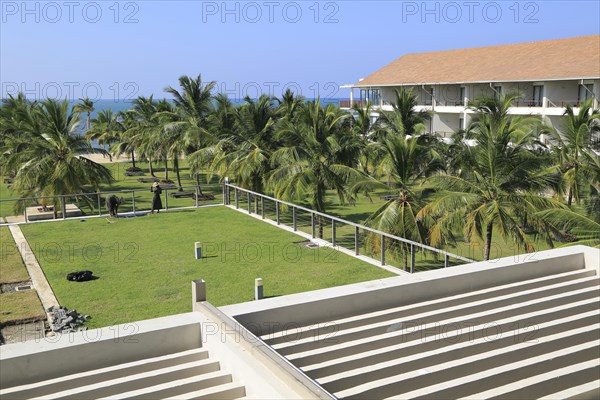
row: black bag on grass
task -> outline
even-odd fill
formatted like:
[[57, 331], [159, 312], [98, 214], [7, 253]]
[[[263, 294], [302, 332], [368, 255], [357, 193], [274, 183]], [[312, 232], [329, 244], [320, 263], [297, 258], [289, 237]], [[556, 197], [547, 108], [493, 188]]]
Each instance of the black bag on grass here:
[[84, 270], [84, 271], [73, 272], [68, 274], [67, 276], [67, 280], [72, 281], [82, 282], [83, 281], [87, 281], [91, 280], [93, 276], [93, 272], [88, 270]]

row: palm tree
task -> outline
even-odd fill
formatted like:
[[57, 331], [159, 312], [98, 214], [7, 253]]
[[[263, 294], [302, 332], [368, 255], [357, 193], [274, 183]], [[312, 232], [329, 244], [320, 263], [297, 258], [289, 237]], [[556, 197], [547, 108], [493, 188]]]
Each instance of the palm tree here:
[[[396, 90], [395, 95], [395, 101], [391, 102], [392, 110], [390, 111], [381, 110], [378, 119], [376, 123], [376, 127], [383, 131], [383, 135], [388, 134], [408, 135], [424, 133], [426, 129], [425, 122], [430, 119], [430, 113], [426, 111], [416, 111], [418, 102], [411, 90], [406, 90], [403, 86], [400, 90]], [[376, 136], [379, 136], [379, 131]]]
[[[380, 230], [414, 241], [422, 243], [428, 243], [428, 233], [426, 221], [416, 216], [424, 204], [426, 191], [422, 189], [421, 184], [425, 178], [443, 169], [444, 165], [443, 157], [435, 151], [435, 138], [428, 135], [388, 135], [383, 141], [371, 144], [383, 155], [381, 162], [378, 167], [376, 176], [382, 176], [391, 177], [395, 194], [388, 197], [388, 201], [372, 214], [366, 222]], [[364, 191], [368, 193], [378, 189], [389, 189], [388, 185], [372, 177], [357, 182], [353, 188], [355, 192]], [[404, 255], [404, 268], [407, 268], [407, 260], [408, 248], [405, 244], [395, 243], [391, 244], [390, 251], [398, 251]], [[376, 247], [380, 243], [374, 239], [372, 245]]]
[[[91, 186], [98, 191], [101, 184], [112, 182], [112, 176], [109, 169], [86, 158], [86, 154], [108, 154], [105, 150], [93, 147], [84, 137], [77, 134], [79, 122], [79, 112], [68, 112], [68, 101], [58, 101], [49, 99], [41, 103], [40, 107], [31, 108], [28, 116], [24, 116], [22, 127], [24, 135], [10, 139], [7, 143], [7, 165], [17, 172], [13, 186], [13, 190], [17, 191], [21, 197], [54, 196], [81, 192], [84, 187]], [[56, 219], [58, 204], [57, 199], [54, 198], [54, 215]], [[17, 207], [23, 206], [18, 202]]]
[[360, 167], [365, 174], [371, 175], [375, 167], [379, 165], [384, 154], [382, 150], [381, 146], [376, 145], [377, 141], [375, 125], [373, 122], [373, 114], [372, 103], [366, 103], [364, 107], [355, 102], [353, 109], [354, 118], [350, 120], [352, 129], [356, 140], [360, 149], [360, 153], [357, 159]]
[[220, 176], [228, 176], [234, 179], [236, 183], [253, 191], [264, 192], [266, 179], [272, 169], [270, 158], [273, 151], [281, 144], [274, 136], [274, 126], [277, 115], [277, 110], [274, 105], [274, 99], [263, 94], [256, 102], [247, 96], [244, 104], [236, 110], [233, 130], [228, 134], [224, 134], [216, 147], [215, 154], [211, 166], [211, 170], [220, 171]]
[[562, 132], [555, 129], [550, 130], [551, 142], [556, 158], [556, 162], [565, 182], [567, 195], [567, 205], [571, 206], [573, 199], [579, 203], [583, 196], [588, 193], [590, 186], [598, 186], [598, 180], [600, 176], [600, 170], [596, 167], [599, 163], [593, 161], [599, 157], [592, 149], [593, 138], [600, 133], [600, 110], [592, 108], [592, 98], [580, 105], [579, 112], [575, 114], [574, 109], [568, 104], [564, 113], [565, 118]]
[[430, 235], [431, 246], [436, 246], [446, 237], [462, 227], [466, 239], [473, 245], [485, 235], [483, 258], [489, 260], [494, 230], [505, 238], [511, 238], [517, 246], [529, 252], [535, 249], [526, 232], [529, 228], [544, 236], [550, 244], [549, 225], [537, 214], [540, 210], [563, 207], [559, 201], [539, 195], [547, 188], [558, 183], [559, 177], [544, 168], [544, 157], [530, 149], [538, 139], [535, 127], [540, 122], [536, 118], [510, 115], [508, 110], [516, 96], [502, 96], [497, 99], [482, 99], [471, 106], [478, 112], [467, 132], [466, 137], [477, 142], [472, 146], [465, 145], [459, 155], [464, 161], [465, 167], [458, 176], [442, 174], [428, 178], [438, 191], [419, 213], [418, 218], [432, 218], [436, 221]]
[[90, 99], [86, 97], [85, 99], [79, 99], [81, 103], [74, 105], [73, 110], [74, 112], [83, 113], [85, 112], [87, 114], [86, 123], [86, 129], [90, 129], [91, 125], [91, 119], [90, 121], [91, 114], [94, 110], [94, 104]]
[[214, 172], [216, 172], [222, 177], [227, 176], [226, 167], [224, 164], [219, 168], [214, 163], [215, 158], [220, 151], [225, 153], [233, 150], [234, 146], [220, 146], [225, 143], [218, 140], [233, 136], [234, 132], [237, 115], [237, 110], [229, 99], [226, 94], [219, 93], [215, 97], [215, 102], [216, 106], [214, 110], [207, 118], [208, 124], [208, 131], [203, 140], [204, 146], [195, 151], [188, 156], [188, 164], [193, 172], [195, 170], [196, 183], [199, 188], [199, 171], [203, 169], [208, 169], [207, 178], [210, 181]]
[[[328, 189], [335, 190], [339, 199], [342, 204], [353, 201], [354, 197], [348, 187], [351, 182], [363, 176], [356, 169], [342, 163], [339, 156], [343, 149], [341, 143], [346, 135], [353, 134], [344, 121], [351, 116], [330, 104], [326, 107], [321, 107], [320, 100], [307, 103], [299, 112], [296, 121], [291, 121], [286, 119], [281, 121], [277, 128], [277, 137], [285, 142], [284, 146], [274, 151], [271, 157], [272, 164], [275, 168], [269, 177], [269, 184], [273, 189], [276, 197], [286, 200], [290, 200], [308, 196], [313, 209], [320, 212], [326, 212], [326, 194]], [[319, 218], [319, 237], [323, 236], [323, 228], [321, 218]]]
[[[108, 109], [99, 111], [96, 118], [93, 121], [93, 126], [85, 132], [85, 137], [89, 140], [96, 140], [99, 145], [110, 146], [114, 143], [119, 141], [125, 129], [120, 118], [119, 118], [118, 114], [113, 113], [112, 109]], [[112, 161], [112, 157], [109, 153], [109, 156]]]
[[[212, 92], [217, 82], [213, 81], [205, 85], [202, 83], [201, 74], [194, 79], [187, 76], [180, 76], [179, 81], [181, 91], [169, 86], [164, 90], [173, 96], [175, 107], [169, 122], [164, 124], [164, 132], [168, 133], [168, 145], [163, 146], [168, 154], [172, 156], [179, 183], [180, 181], [179, 170], [178, 166], [179, 158], [182, 154], [191, 154], [210, 145], [214, 144], [214, 137], [210, 131], [210, 116], [214, 109]], [[193, 172], [198, 175], [198, 163], [192, 163]]]
[[116, 117], [120, 122], [124, 128], [124, 130], [118, 137], [114, 143], [109, 148], [111, 154], [117, 157], [123, 154], [129, 154], [132, 161], [132, 168], [137, 169], [135, 156], [136, 148], [138, 144], [139, 137], [135, 135], [138, 122], [135, 118], [135, 115], [128, 110], [119, 112]]
[[580, 244], [600, 248], [600, 221], [590, 216], [579, 213], [569, 209], [559, 209], [557, 210], [545, 210], [538, 213], [538, 216], [554, 226], [557, 230], [575, 235], [578, 240], [567, 245]]
[[275, 99], [279, 104], [279, 117], [286, 118], [291, 120], [294, 119], [297, 113], [304, 104], [305, 100], [304, 96], [296, 96], [289, 87], [282, 95], [281, 99]]

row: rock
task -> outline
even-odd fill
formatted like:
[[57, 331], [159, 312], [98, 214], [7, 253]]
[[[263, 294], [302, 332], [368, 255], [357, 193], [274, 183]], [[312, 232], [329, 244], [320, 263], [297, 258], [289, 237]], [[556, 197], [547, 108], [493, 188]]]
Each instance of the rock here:
[[68, 333], [75, 332], [87, 329], [81, 325], [91, 318], [89, 315], [84, 315], [80, 314], [74, 309], [69, 311], [66, 307], [61, 306], [59, 307], [52, 307], [48, 309], [50, 316], [52, 328], [51, 334], [55, 335], [57, 333]]

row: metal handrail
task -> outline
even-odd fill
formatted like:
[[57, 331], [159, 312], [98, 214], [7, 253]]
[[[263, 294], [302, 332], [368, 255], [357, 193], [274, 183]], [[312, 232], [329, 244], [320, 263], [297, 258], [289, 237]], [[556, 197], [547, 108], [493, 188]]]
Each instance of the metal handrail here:
[[[94, 195], [112, 194], [119, 193], [128, 193], [140, 191], [147, 191], [147, 189], [135, 188], [133, 189], [125, 189], [110, 191], [91, 192], [85, 193], [68, 194], [64, 194], [49, 196], [42, 196], [24, 197], [16, 198], [0, 199], [1, 202], [15, 201], [32, 200], [45, 199], [49, 198], [72, 197]], [[173, 188], [162, 188], [163, 191], [169, 191], [182, 189], [191, 188], [195, 189], [197, 186], [177, 186]], [[220, 184], [208, 184], [215, 186]], [[200, 186], [208, 186], [204, 184]]]
[[440, 254], [452, 258], [467, 262], [474, 262], [474, 260], [464, 257], [442, 250], [420, 243], [416, 242], [391, 234], [360, 224], [345, 220], [344, 219], [320, 212], [301, 206], [288, 202], [274, 198], [270, 196], [229, 184], [225, 184], [225, 188], [230, 188], [260, 197], [274, 201], [277, 203], [282, 204], [320, 216], [348, 225], [374, 233], [392, 239]]

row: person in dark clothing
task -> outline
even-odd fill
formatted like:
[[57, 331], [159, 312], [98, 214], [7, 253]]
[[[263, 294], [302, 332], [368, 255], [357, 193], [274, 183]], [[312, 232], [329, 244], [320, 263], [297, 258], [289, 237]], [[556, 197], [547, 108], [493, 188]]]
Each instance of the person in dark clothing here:
[[157, 181], [151, 188], [151, 192], [155, 193], [154, 194], [152, 201], [152, 206], [151, 213], [154, 213], [155, 209], [159, 214], [161, 208], [163, 207], [162, 205], [161, 196], [162, 190], [159, 183]]
[[106, 202], [109, 213], [111, 217], [118, 217], [118, 210], [119, 206], [123, 201], [122, 197], [119, 197], [113, 194], [111, 194], [111, 195], [107, 197]]

